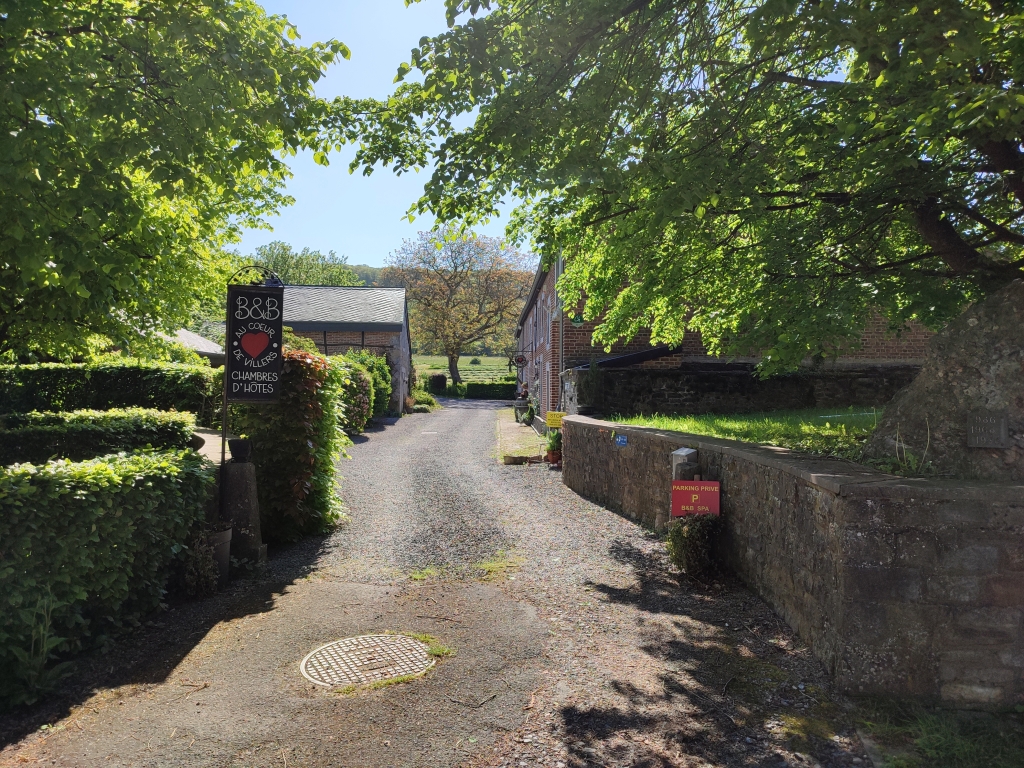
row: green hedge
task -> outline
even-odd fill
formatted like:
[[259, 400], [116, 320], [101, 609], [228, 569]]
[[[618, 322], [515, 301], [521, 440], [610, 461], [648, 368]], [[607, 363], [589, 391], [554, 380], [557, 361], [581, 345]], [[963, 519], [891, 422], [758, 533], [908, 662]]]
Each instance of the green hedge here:
[[362, 433], [368, 420], [371, 416], [374, 397], [373, 379], [365, 367], [342, 356], [329, 357], [332, 366], [339, 366], [342, 370], [347, 382], [342, 389], [343, 408], [340, 422], [343, 430], [348, 434], [353, 435]]
[[385, 357], [373, 353], [365, 350], [352, 350], [345, 354], [345, 358], [361, 365], [369, 372], [373, 380], [373, 388], [374, 394], [372, 408], [372, 415], [377, 416], [385, 415], [388, 411], [393, 390], [391, 370]]
[[31, 701], [47, 677], [46, 663], [53, 654], [73, 651], [139, 619], [159, 606], [171, 561], [181, 551], [192, 523], [202, 516], [216, 470], [191, 450], [111, 456], [80, 463], [61, 461], [39, 466], [24, 464], [0, 469], [0, 701], [8, 706]]
[[461, 383], [456, 383], [448, 384], [442, 394], [447, 397], [454, 398], [466, 398], [467, 394], [467, 384], [463, 382]]
[[275, 403], [231, 406], [230, 431], [252, 439], [252, 460], [256, 465], [262, 535], [265, 541], [278, 542], [295, 540], [304, 535], [326, 532], [339, 517], [340, 505], [335, 482], [336, 463], [348, 441], [340, 427], [344, 390], [350, 385], [349, 374], [342, 366], [333, 365], [320, 356], [285, 348], [280, 397]]
[[0, 365], [0, 413], [11, 413], [37, 411], [74, 411], [86, 409], [106, 410], [113, 408], [136, 407], [194, 412], [202, 424], [208, 424], [217, 410], [220, 397], [220, 379], [215, 370], [209, 367], [145, 361], [126, 360], [87, 364]]
[[63, 413], [33, 413], [0, 415], [0, 465], [26, 462], [42, 464], [53, 457], [79, 461], [103, 455], [149, 447], [161, 449], [188, 449], [194, 426], [194, 417], [191, 413], [158, 411], [149, 409], [134, 408], [105, 411], [86, 410]]
[[516, 392], [516, 383], [502, 383], [492, 382], [488, 383], [468, 382], [466, 386], [466, 398], [471, 399], [486, 399], [511, 400], [515, 398]]

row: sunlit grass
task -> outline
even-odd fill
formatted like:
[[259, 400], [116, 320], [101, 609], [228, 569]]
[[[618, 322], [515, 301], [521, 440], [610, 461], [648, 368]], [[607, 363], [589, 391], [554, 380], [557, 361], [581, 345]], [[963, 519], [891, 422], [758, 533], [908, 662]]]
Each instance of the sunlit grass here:
[[877, 425], [882, 410], [862, 407], [843, 409], [817, 409], [721, 415], [711, 414], [684, 416], [655, 416], [611, 417], [617, 422], [783, 447], [817, 455], [832, 456], [855, 461], [860, 460], [864, 443]]

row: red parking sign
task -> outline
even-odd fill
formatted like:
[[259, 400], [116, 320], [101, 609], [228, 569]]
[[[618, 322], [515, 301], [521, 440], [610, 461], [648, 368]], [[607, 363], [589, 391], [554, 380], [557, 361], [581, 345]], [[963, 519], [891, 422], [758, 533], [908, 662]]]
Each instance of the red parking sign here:
[[674, 480], [672, 484], [671, 515], [675, 517], [697, 514], [720, 514], [720, 483], [716, 481]]

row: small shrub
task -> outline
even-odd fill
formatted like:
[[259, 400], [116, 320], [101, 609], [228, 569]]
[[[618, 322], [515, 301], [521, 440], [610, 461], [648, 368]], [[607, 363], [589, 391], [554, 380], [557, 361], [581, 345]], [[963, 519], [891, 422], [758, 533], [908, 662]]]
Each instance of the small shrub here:
[[193, 598], [200, 598], [216, 594], [219, 578], [219, 567], [215, 559], [214, 547], [209, 544], [207, 532], [203, 526], [196, 526], [189, 540], [187, 549], [183, 554], [183, 578], [185, 594]]
[[285, 347], [298, 351], [304, 352], [315, 355], [322, 355], [321, 351], [314, 340], [308, 337], [297, 335], [289, 326], [283, 326], [282, 331], [282, 340]]
[[115, 455], [80, 463], [61, 461], [35, 466], [27, 463], [0, 469], [0, 704], [29, 703], [41, 694], [41, 672], [54, 655], [73, 651], [112, 632], [133, 624], [160, 605], [171, 562], [181, 553], [194, 522], [203, 515], [216, 470], [192, 450]]
[[343, 371], [344, 379], [342, 394], [341, 427], [349, 435], [361, 434], [372, 414], [374, 395], [373, 381], [368, 371], [361, 365], [343, 356], [335, 356], [328, 359], [332, 366], [338, 367]]
[[386, 358], [365, 350], [352, 350], [344, 355], [344, 357], [363, 366], [372, 377], [374, 394], [372, 409], [372, 415], [377, 416], [385, 415], [388, 411], [393, 390], [391, 369]]
[[193, 432], [195, 418], [192, 414], [135, 408], [104, 411], [83, 410], [64, 413], [31, 413], [0, 416], [0, 466], [22, 462], [43, 463], [52, 458], [61, 458], [79, 461], [103, 455], [148, 447], [161, 449], [188, 448]]
[[671, 561], [690, 578], [700, 578], [712, 568], [714, 543], [720, 529], [721, 519], [717, 514], [686, 515], [668, 530], [667, 548]]
[[547, 435], [546, 448], [549, 451], [561, 451], [562, 447], [562, 432], [558, 429], [550, 429]]
[[412, 413], [417, 414], [430, 413], [434, 410], [429, 405], [421, 404], [417, 404], [412, 407]]
[[513, 382], [509, 383], [493, 382], [484, 383], [480, 382], [467, 382], [466, 397], [470, 399], [486, 399], [511, 400], [515, 398], [516, 392], [516, 384]]
[[445, 396], [453, 398], [466, 398], [467, 385], [464, 381], [460, 383], [454, 383], [446, 387], [444, 394]]
[[470, 361], [470, 365], [481, 365], [482, 363], [479, 357], [473, 357]]
[[51, 412], [136, 407], [195, 412], [201, 424], [209, 424], [219, 408], [222, 377], [220, 372], [207, 366], [195, 366], [117, 358], [93, 364], [0, 365], [0, 413]]
[[438, 407], [438, 402], [431, 393], [421, 390], [415, 390], [412, 394], [415, 405], [425, 405], [431, 407]]
[[439, 395], [445, 394], [448, 386], [448, 378], [446, 374], [441, 373], [439, 374], [433, 374], [429, 375], [428, 384], [427, 388], [429, 392]]
[[327, 532], [339, 517], [340, 504], [335, 483], [336, 463], [349, 442], [340, 428], [342, 399], [348, 376], [344, 369], [321, 357], [293, 350], [284, 350], [280, 399], [273, 403], [232, 406], [231, 428], [252, 440], [253, 459], [256, 469], [263, 540], [274, 542], [293, 541], [304, 535]]

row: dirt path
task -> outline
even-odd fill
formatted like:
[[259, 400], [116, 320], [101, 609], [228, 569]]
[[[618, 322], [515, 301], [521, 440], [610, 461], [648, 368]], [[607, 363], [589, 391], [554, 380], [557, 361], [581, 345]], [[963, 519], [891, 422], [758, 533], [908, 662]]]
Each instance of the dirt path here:
[[[464, 401], [432, 414], [409, 417], [362, 437], [343, 466], [343, 493], [352, 519], [327, 540], [309, 541], [275, 556], [262, 582], [239, 582], [213, 599], [176, 608], [109, 651], [83, 660], [63, 695], [43, 708], [0, 722], [0, 765], [115, 766], [536, 766], [754, 766], [867, 764], [838, 702], [824, 689], [821, 669], [761, 602], [735, 584], [680, 585], [666, 564], [662, 544], [635, 525], [572, 494], [546, 466], [502, 466], [495, 459], [496, 404]], [[383, 631], [429, 633], [458, 651], [421, 680], [349, 694], [317, 688], [298, 674], [299, 661], [312, 649], [333, 639]]]

